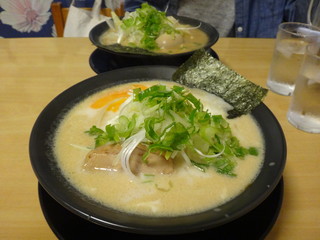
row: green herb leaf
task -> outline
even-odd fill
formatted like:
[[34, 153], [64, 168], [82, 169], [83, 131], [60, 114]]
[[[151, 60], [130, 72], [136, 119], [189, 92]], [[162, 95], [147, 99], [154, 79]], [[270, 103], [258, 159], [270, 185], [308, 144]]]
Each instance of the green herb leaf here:
[[94, 125], [94, 126], [91, 127], [90, 130], [86, 131], [85, 132], [92, 136], [94, 136], [102, 134], [104, 132], [103, 130], [99, 128]]

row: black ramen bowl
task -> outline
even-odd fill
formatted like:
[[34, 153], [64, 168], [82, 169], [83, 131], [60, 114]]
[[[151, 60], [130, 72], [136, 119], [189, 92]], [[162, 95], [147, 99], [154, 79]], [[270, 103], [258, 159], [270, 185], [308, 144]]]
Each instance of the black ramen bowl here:
[[[109, 28], [108, 24], [106, 22], [102, 22], [91, 29], [89, 34], [89, 38], [96, 47], [105, 51], [112, 54], [113, 60], [115, 62], [119, 65], [124, 65], [125, 62], [126, 66], [149, 65], [170, 65], [179, 66], [189, 58], [195, 51], [191, 51], [177, 54], [147, 53], [146, 51], [134, 52], [129, 52], [124, 49], [116, 49], [112, 47], [102, 44], [100, 40], [101, 35], [105, 33]], [[178, 21], [183, 24], [187, 24], [193, 26], [198, 26], [200, 30], [206, 33], [209, 39], [207, 43], [203, 48], [207, 50], [213, 46], [217, 42], [219, 38], [219, 33], [214, 27], [207, 23], [194, 19], [186, 17], [178, 16], [174, 16]], [[132, 65], [129, 64], [132, 63]]]
[[165, 66], [139, 66], [124, 68], [102, 73], [76, 84], [63, 92], [55, 98], [46, 106], [37, 119], [31, 132], [29, 150], [32, 167], [39, 182], [49, 195], [69, 211], [93, 223], [112, 229], [126, 232], [150, 235], [182, 234], [210, 229], [232, 222], [254, 209], [264, 201], [273, 191], [282, 177], [286, 159], [286, 141], [281, 127], [272, 112], [262, 103], [251, 113], [261, 128], [265, 141], [265, 158], [261, 171], [253, 183], [247, 187], [245, 191], [230, 201], [218, 207], [199, 213], [185, 216], [169, 217], [149, 217], [121, 212], [102, 205], [88, 198], [71, 185], [62, 173], [53, 154], [51, 140], [58, 126], [60, 120], [69, 109], [83, 99], [101, 90], [124, 83], [157, 79], [170, 80], [177, 67]]

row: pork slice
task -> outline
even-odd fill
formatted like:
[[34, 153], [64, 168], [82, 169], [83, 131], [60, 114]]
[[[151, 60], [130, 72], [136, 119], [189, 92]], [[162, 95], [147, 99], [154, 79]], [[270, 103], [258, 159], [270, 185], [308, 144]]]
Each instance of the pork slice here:
[[135, 174], [143, 173], [154, 174], [168, 174], [172, 173], [174, 169], [173, 166], [173, 161], [170, 157], [167, 161], [163, 156], [156, 153], [150, 153], [147, 159], [147, 163], [142, 161], [142, 157], [146, 151], [146, 147], [140, 144], [135, 149], [132, 154], [130, 158], [130, 165], [131, 171]]
[[117, 144], [113, 144], [111, 145], [104, 145], [92, 150], [87, 154], [84, 162], [83, 167], [86, 170], [92, 171], [93, 170], [100, 170], [117, 171], [121, 170], [121, 163], [119, 159], [118, 160], [118, 155], [121, 150], [121, 145]]
[[[142, 157], [146, 151], [146, 147], [140, 144], [136, 147], [132, 153], [129, 161], [131, 171], [136, 175], [141, 173], [152, 174], [169, 174], [173, 172], [173, 161], [171, 158], [167, 160], [163, 156], [156, 153], [150, 153], [147, 159], [147, 163], [142, 161]], [[118, 155], [121, 150], [121, 144], [113, 144], [111, 145], [105, 145], [97, 148], [89, 152], [86, 157], [83, 167], [86, 170], [99, 170], [118, 171], [122, 169], [120, 161]]]

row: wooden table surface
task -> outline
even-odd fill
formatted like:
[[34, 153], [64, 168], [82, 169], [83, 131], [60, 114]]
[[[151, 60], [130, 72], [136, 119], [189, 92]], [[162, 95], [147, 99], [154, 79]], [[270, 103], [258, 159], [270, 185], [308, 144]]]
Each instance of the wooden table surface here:
[[[29, 161], [28, 143], [31, 130], [34, 123], [41, 110], [59, 93], [78, 82], [96, 74], [89, 66], [89, 56], [95, 48], [86, 38], [29, 38], [27, 39], [0, 39], [0, 239], [56, 239], [45, 219], [41, 210], [38, 197], [38, 183]], [[264, 102], [271, 110], [279, 121], [284, 131], [287, 143], [287, 162], [284, 174], [284, 196], [282, 209], [276, 223], [266, 239], [320, 239], [320, 134], [312, 134], [303, 132], [296, 129], [287, 122], [286, 115], [290, 97], [282, 96], [269, 92]], [[274, 44], [274, 39], [247, 39], [221, 38], [213, 48], [218, 54], [221, 61], [252, 81], [265, 87]]]

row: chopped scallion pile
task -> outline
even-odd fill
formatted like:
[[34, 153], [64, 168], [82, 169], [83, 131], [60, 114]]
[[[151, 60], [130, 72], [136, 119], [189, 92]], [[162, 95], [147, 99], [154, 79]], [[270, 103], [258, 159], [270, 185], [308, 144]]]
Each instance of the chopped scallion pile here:
[[[136, 145], [135, 136], [139, 139], [140, 143], [147, 146], [147, 150], [143, 157], [142, 161], [147, 161], [148, 155], [152, 152], [156, 152], [162, 154], [167, 159], [180, 153], [185, 160], [203, 171], [210, 167], [215, 168], [218, 173], [225, 174], [231, 176], [236, 176], [235, 169], [238, 160], [243, 158], [247, 155], [258, 155], [258, 149], [254, 147], [246, 148], [242, 146], [237, 138], [233, 135], [228, 122], [220, 115], [213, 115], [204, 108], [202, 103], [188, 90], [180, 86], [174, 86], [170, 88], [164, 85], [154, 85], [144, 90], [138, 88], [133, 90], [133, 96], [132, 101], [123, 106], [119, 117], [116, 124], [107, 124], [103, 130], [93, 125], [87, 133], [95, 137], [95, 143], [96, 147], [109, 143], [123, 143], [128, 139]], [[144, 137], [140, 135], [145, 132]]]
[[177, 28], [181, 26], [176, 19], [172, 17], [168, 17], [165, 12], [159, 11], [154, 7], [146, 3], [142, 3], [141, 8], [137, 8], [134, 12], [126, 13], [123, 19], [121, 19], [114, 13], [112, 14], [113, 22], [114, 26], [112, 26], [119, 34], [120, 39], [124, 38], [129, 39], [129, 43], [130, 47], [136, 47], [144, 49], [150, 51], [154, 50], [159, 49], [156, 39], [162, 34], [167, 34], [172, 35], [181, 33]]

